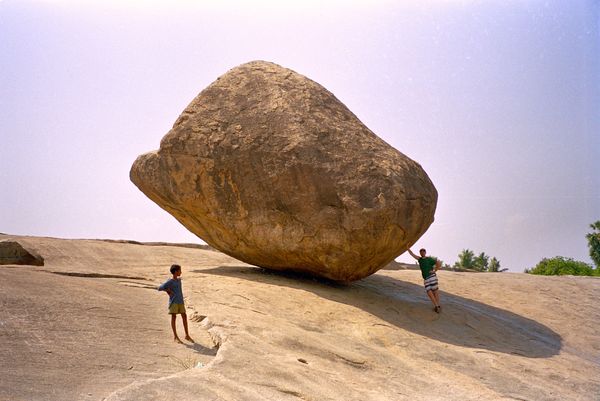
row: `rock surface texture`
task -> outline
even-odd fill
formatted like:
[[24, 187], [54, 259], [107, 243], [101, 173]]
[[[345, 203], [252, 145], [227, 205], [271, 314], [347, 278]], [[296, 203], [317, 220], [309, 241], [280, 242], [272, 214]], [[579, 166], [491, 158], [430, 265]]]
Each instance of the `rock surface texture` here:
[[293, 71], [269, 62], [254, 61], [230, 70], [201, 92], [183, 112], [161, 142], [159, 150], [139, 156], [133, 165], [130, 174], [131, 180], [146, 195], [210, 245], [242, 261], [269, 269], [301, 271], [339, 281], [352, 281], [368, 276], [387, 264], [416, 241], [433, 222], [437, 199], [437, 191], [421, 166], [386, 143], [361, 123], [357, 117], [331, 93], [315, 82]]
[[[11, 239], [45, 256], [45, 266], [0, 268], [0, 400], [5, 401], [145, 401], [150, 400], [211, 401], [517, 401], [599, 401], [600, 387], [600, 281], [596, 277], [461, 273], [443, 270], [438, 273], [444, 289], [442, 314], [435, 313], [423, 291], [421, 273], [414, 270], [380, 270], [367, 278], [342, 286], [288, 274], [271, 274], [214, 251], [177, 246], [151, 246], [120, 241], [72, 240], [0, 234], [0, 239]], [[168, 297], [155, 289], [170, 276], [169, 267], [175, 261], [180, 262], [190, 335], [197, 343], [174, 343], [167, 313]]]
[[22, 245], [15, 241], [3, 240], [0, 243], [0, 265], [27, 265], [44, 266], [44, 259], [39, 255], [34, 252], [26, 250]]

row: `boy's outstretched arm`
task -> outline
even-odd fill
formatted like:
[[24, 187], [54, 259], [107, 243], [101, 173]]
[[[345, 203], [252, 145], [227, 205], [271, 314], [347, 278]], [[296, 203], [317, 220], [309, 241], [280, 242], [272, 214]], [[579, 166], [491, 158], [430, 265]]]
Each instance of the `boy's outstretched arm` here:
[[168, 282], [165, 282], [158, 287], [158, 291], [165, 291], [170, 297], [172, 293], [172, 290], [168, 287], [167, 286]]
[[409, 254], [414, 258], [417, 260], [419, 260], [419, 256], [417, 256], [417, 255], [413, 253], [411, 249], [408, 249]]

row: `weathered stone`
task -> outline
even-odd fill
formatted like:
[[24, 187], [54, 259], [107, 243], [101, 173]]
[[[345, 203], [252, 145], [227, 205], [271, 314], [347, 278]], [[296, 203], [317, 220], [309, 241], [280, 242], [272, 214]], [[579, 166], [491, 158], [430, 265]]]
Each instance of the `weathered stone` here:
[[15, 241], [7, 240], [2, 240], [0, 243], [0, 265], [29, 265], [44, 266], [44, 259], [35, 252], [26, 250], [22, 245]]
[[161, 142], [160, 150], [139, 156], [132, 166], [130, 177], [140, 190], [211, 246], [245, 262], [272, 269], [302, 271], [340, 281], [351, 281], [368, 276], [387, 264], [416, 241], [432, 223], [437, 200], [437, 191], [421, 166], [387, 144], [372, 132], [330, 92], [315, 82], [295, 72], [272, 63], [258, 61], [244, 64], [229, 71], [201, 92], [183, 112]]

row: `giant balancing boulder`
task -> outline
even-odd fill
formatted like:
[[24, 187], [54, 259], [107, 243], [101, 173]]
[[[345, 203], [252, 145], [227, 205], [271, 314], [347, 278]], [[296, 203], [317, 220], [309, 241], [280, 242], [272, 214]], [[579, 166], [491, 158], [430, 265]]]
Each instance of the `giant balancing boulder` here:
[[347, 282], [363, 278], [383, 267], [413, 244], [433, 222], [438, 192], [421, 166], [380, 139], [330, 92], [317, 83], [293, 71], [269, 62], [255, 61], [233, 68], [201, 92], [183, 112], [161, 142], [159, 150], [138, 156], [131, 169], [130, 178], [141, 191], [209, 245], [242, 261], [269, 269], [299, 271], [339, 281]]

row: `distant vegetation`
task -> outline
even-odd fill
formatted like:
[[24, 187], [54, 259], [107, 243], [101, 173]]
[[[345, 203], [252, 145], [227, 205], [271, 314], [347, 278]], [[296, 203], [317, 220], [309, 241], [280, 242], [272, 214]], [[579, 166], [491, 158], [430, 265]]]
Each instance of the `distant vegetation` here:
[[590, 224], [590, 228], [592, 228], [592, 232], [587, 234], [586, 238], [588, 241], [589, 250], [591, 259], [596, 264], [596, 268], [600, 269], [600, 220], [594, 223]]
[[458, 256], [458, 261], [455, 262], [453, 266], [445, 265], [446, 268], [457, 270], [469, 270], [483, 272], [502, 272], [509, 269], [501, 268], [500, 261], [495, 257], [491, 257], [482, 252], [477, 255], [470, 249], [464, 249]]
[[561, 256], [557, 256], [553, 258], [544, 258], [533, 268], [529, 269], [525, 269], [525, 273], [544, 275], [567, 275], [590, 276], [600, 276], [600, 221], [597, 221], [590, 225], [592, 232], [586, 235], [591, 259], [597, 267], [595, 268], [590, 264]]
[[590, 276], [600, 276], [600, 269], [595, 269], [590, 265], [584, 262], [574, 260], [571, 258], [567, 258], [560, 256], [552, 258], [545, 258], [537, 264], [534, 268], [525, 270], [525, 273], [544, 275], [567, 275]]

